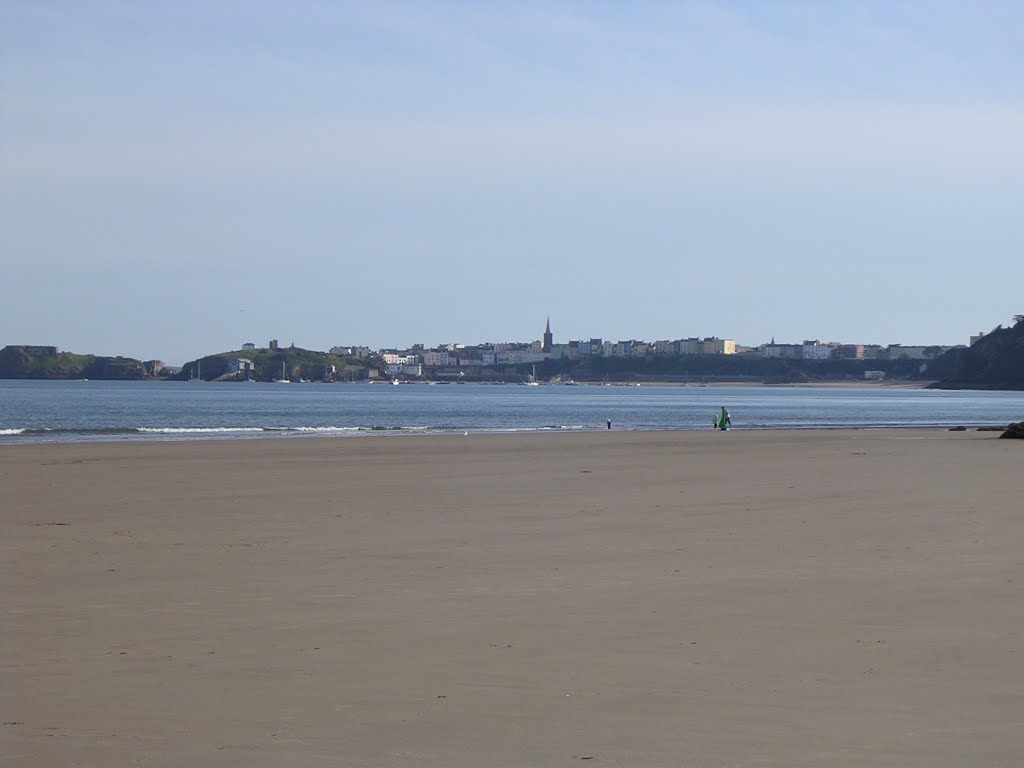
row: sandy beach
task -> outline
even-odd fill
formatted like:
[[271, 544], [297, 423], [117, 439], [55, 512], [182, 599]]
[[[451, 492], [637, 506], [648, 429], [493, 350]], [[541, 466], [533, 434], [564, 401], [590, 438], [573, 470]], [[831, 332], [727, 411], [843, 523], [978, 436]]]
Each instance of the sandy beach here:
[[610, 433], [0, 446], [3, 603], [0, 756], [2, 766], [540, 766], [1017, 767], [1024, 761], [1024, 445], [985, 432], [903, 431]]

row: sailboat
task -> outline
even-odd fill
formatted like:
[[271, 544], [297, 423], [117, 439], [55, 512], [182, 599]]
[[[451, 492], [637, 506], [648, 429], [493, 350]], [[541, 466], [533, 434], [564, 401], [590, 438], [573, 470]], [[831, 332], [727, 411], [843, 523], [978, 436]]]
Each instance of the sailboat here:
[[536, 377], [536, 367], [534, 364], [532, 374], [527, 382], [527, 386], [539, 386], [539, 382], [537, 382]]
[[290, 383], [289, 379], [286, 376], [285, 366], [285, 362], [282, 360], [282, 374], [280, 379], [275, 380], [275, 383]]
[[192, 382], [202, 381], [201, 368], [201, 359], [197, 363], [197, 375], [192, 375], [191, 371], [189, 381]]

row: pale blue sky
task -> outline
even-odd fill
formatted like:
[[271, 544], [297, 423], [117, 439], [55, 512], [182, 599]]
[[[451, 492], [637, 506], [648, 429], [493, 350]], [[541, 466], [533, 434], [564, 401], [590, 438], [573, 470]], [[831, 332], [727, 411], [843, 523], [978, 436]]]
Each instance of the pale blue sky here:
[[54, 344], [75, 351], [182, 360], [273, 338], [317, 349], [337, 344], [404, 345], [538, 339], [549, 314], [557, 341], [583, 337], [663, 339], [715, 334], [747, 344], [808, 338], [874, 343], [956, 343], [1019, 312], [1024, 273], [1024, 2], [174, 2], [2, 2], [0, 7], [0, 343]]

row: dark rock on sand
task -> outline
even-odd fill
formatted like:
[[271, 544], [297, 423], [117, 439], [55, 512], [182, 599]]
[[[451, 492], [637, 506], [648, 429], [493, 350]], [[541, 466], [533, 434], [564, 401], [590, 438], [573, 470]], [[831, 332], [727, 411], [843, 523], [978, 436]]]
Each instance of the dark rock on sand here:
[[1024, 422], [1019, 422], [1017, 423], [1012, 423], [1000, 437], [1001, 438], [1009, 438], [1024, 439]]

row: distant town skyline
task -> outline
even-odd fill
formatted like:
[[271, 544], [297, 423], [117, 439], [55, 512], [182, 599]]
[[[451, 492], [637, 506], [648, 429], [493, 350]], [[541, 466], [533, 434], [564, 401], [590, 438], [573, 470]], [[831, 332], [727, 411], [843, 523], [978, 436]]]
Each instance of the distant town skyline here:
[[[121, 355], [141, 360], [157, 359], [174, 366], [212, 354], [257, 349], [275, 349], [292, 347], [325, 352], [344, 347], [364, 349], [375, 353], [394, 350], [407, 351], [420, 347], [431, 350], [449, 346], [472, 348], [494, 346], [535, 346], [538, 352], [551, 353], [554, 349], [571, 343], [592, 341], [596, 339], [613, 344], [635, 342], [653, 345], [657, 342], [691, 340], [714, 341], [727, 341], [735, 349], [759, 350], [764, 347], [799, 347], [811, 344], [824, 346], [871, 346], [883, 348], [904, 346], [917, 348], [967, 346], [999, 325], [1011, 325], [1013, 319], [967, 334], [964, 339], [937, 344], [922, 344], [903, 340], [867, 341], [856, 339], [825, 339], [809, 335], [778, 339], [773, 335], [768, 339], [751, 342], [713, 334], [679, 334], [654, 337], [587, 334], [561, 338], [555, 333], [548, 315], [541, 333], [534, 338], [529, 335], [520, 338], [430, 341], [416, 341], [405, 344], [367, 344], [358, 339], [346, 339], [325, 345], [311, 345], [295, 339], [285, 340], [278, 338], [259, 340], [251, 338], [215, 349], [186, 353], [183, 358], [170, 360], [149, 354], [129, 354], [121, 350], [98, 350], [86, 347], [76, 348], [60, 343], [39, 345], [65, 351], [88, 354]], [[0, 346], [7, 344], [21, 345], [24, 341], [0, 339]]]
[[317, 350], [348, 342], [373, 347], [536, 338], [536, 319], [551, 315], [556, 338], [658, 339], [715, 335], [748, 344], [809, 338], [864, 343], [957, 344], [1021, 311], [1013, 287], [1023, 284], [1024, 60], [1019, 54], [1024, 4], [1003, 2], [729, 2], [544, 3], [352, 2], [126, 4], [10, 1], [0, 12], [0, 341], [180, 362], [242, 343], [277, 338]]

